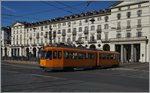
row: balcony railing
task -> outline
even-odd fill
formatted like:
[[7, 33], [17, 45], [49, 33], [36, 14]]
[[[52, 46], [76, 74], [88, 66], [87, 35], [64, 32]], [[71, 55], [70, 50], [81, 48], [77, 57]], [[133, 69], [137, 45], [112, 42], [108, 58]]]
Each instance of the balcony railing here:
[[121, 27], [117, 27], [117, 30], [121, 30]]
[[97, 41], [95, 40], [89, 40], [88, 43], [97, 43]]
[[116, 38], [111, 38], [110, 41], [113, 42], [117, 42], [130, 41], [144, 41], [148, 40], [146, 36], [142, 36], [144, 37], [134, 37], [126, 38], [128, 37]]
[[107, 38], [105, 39], [101, 39], [102, 43], [109, 43], [111, 41]]
[[85, 29], [84, 34], [88, 34], [89, 32], [90, 31], [86, 30]]
[[126, 29], [131, 29], [131, 26], [127, 26]]
[[76, 35], [77, 33], [78, 32], [74, 31], [73, 30], [72, 35]]
[[84, 44], [84, 42], [80, 40], [78, 40], [77, 39], [76, 44]]
[[97, 33], [101, 33], [102, 31], [102, 29], [97, 29]]
[[140, 24], [136, 26], [138, 27], [136, 28], [141, 28], [143, 26]]
[[63, 31], [62, 36], [66, 36], [66, 33], [64, 32]]

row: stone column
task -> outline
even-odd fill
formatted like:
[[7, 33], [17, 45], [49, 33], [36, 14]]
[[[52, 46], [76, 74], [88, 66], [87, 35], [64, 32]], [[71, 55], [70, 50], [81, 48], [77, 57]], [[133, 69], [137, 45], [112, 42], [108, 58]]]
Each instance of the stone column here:
[[134, 47], [132, 43], [131, 46], [131, 62], [134, 62]]
[[5, 48], [2, 48], [2, 52], [3, 50], [2, 55], [3, 56], [5, 56]]
[[121, 46], [121, 62], [124, 62], [123, 53], [123, 49], [124, 49], [122, 44]]
[[134, 61], [137, 62], [140, 60], [137, 60], [137, 50], [134, 46]]
[[124, 62], [127, 62], [127, 58], [126, 51], [126, 47], [124, 47], [123, 50], [123, 56]]

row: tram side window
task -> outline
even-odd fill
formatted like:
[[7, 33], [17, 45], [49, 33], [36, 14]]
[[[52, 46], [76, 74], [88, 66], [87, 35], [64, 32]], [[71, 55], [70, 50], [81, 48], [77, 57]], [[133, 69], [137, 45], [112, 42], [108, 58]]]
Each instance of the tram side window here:
[[58, 59], [61, 59], [62, 57], [62, 52], [60, 51], [58, 51]]
[[101, 59], [107, 59], [107, 54], [101, 54]]
[[78, 57], [77, 52], [74, 52], [73, 55], [73, 59], [77, 59]]
[[53, 51], [53, 58], [56, 59], [57, 57], [57, 51]]
[[51, 61], [52, 57], [52, 51], [48, 51], [46, 55], [46, 59], [50, 59]]
[[78, 55], [78, 59], [85, 59], [86, 58], [86, 54], [81, 52], [79, 52]]
[[94, 53], [88, 53], [88, 59], [94, 59], [95, 55]]
[[69, 59], [72, 59], [73, 57], [73, 52], [69, 52]]
[[46, 55], [46, 51], [41, 51], [40, 54], [40, 58], [43, 59], [44, 59]]
[[69, 58], [69, 55], [67, 51], [65, 51], [64, 54], [64, 58], [67, 59]]

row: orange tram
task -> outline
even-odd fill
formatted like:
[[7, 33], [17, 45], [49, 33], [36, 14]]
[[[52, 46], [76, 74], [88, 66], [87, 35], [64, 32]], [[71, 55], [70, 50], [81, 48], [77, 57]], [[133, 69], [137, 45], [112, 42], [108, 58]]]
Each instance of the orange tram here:
[[43, 70], [47, 71], [48, 70], [73, 70], [75, 68], [90, 68], [107, 67], [111, 67], [115, 66], [115, 67], [119, 66], [120, 61], [119, 58], [119, 54], [118, 52], [110, 51], [92, 50], [88, 49], [76, 48], [63, 47], [59, 47], [47, 46], [49, 47], [44, 47], [41, 49], [40, 58], [40, 67], [44, 69]]

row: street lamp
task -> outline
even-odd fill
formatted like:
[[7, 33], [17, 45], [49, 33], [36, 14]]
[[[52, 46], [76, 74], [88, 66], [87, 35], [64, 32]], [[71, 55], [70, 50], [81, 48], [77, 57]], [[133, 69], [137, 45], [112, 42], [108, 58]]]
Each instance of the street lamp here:
[[50, 24], [50, 28], [49, 35], [50, 43], [49, 43], [51, 46], [52, 42], [52, 28]]

